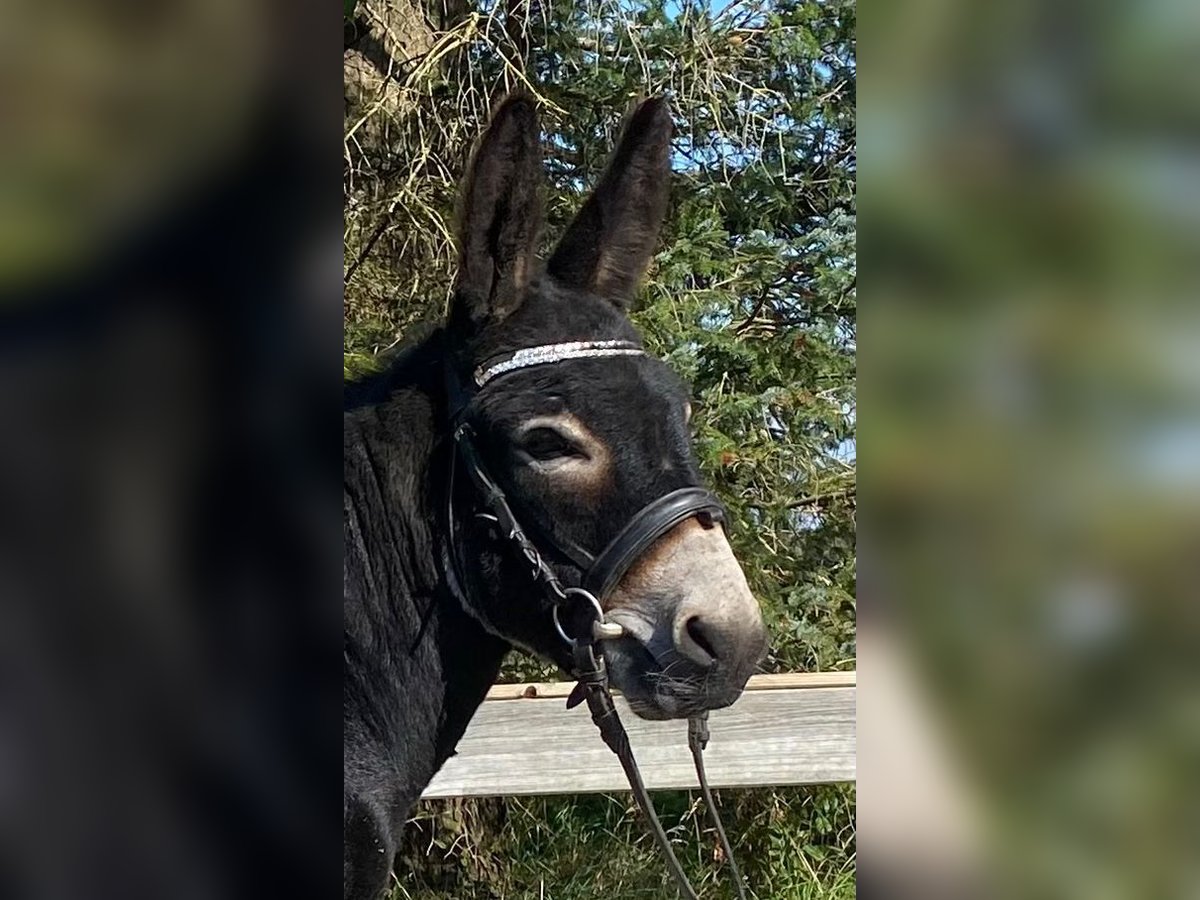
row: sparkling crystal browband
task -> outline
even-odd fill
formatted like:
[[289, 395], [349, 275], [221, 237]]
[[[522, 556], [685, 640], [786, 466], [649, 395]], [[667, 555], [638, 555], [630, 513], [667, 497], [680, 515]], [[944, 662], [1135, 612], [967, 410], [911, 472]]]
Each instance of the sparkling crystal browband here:
[[619, 340], [579, 341], [533, 347], [519, 350], [501, 361], [477, 368], [474, 373], [475, 384], [480, 388], [496, 377], [522, 368], [568, 360], [617, 356], [644, 355], [645, 351], [632, 342]]

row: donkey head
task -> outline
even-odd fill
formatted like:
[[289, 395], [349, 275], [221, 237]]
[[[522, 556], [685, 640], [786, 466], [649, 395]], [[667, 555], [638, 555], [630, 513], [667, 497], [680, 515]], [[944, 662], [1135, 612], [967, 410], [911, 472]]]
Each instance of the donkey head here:
[[[536, 258], [542, 175], [538, 124], [532, 100], [518, 95], [502, 104], [476, 151], [464, 192], [459, 268], [447, 331], [460, 373], [524, 348], [575, 341], [639, 341], [626, 311], [650, 259], [667, 203], [671, 120], [664, 101], [646, 100], [632, 115], [604, 176], [543, 267]], [[674, 490], [701, 484], [690, 445], [688, 391], [666, 365], [644, 354], [580, 359], [522, 369], [490, 382], [473, 400], [469, 417], [488, 467], [521, 512], [555, 538], [597, 553], [650, 502]], [[762, 616], [720, 525], [693, 516], [657, 538], [602, 600], [607, 618], [624, 626], [625, 637], [602, 642], [610, 677], [639, 715], [651, 718], [681, 717], [734, 702], [766, 649]], [[562, 648], [541, 606], [534, 612], [527, 580], [523, 590], [474, 613], [499, 634], [560, 660]], [[556, 566], [565, 584], [579, 583], [580, 572]]]

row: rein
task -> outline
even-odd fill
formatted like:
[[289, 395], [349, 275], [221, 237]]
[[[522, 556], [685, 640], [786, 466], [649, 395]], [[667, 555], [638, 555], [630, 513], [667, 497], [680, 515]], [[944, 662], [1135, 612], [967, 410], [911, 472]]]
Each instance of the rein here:
[[[496, 531], [528, 565], [533, 578], [549, 601], [555, 630], [570, 649], [577, 684], [566, 703], [569, 710], [585, 700], [603, 741], [617, 756], [679, 890], [687, 900], [698, 900], [659, 820], [614, 704], [602, 655], [596, 652], [597, 642], [624, 636], [622, 625], [605, 620], [602, 603], [640, 556], [664, 534], [693, 516], [709, 527], [725, 521], [725, 510], [716, 496], [702, 487], [685, 487], [669, 493], [645, 505], [597, 555], [539, 528], [539, 537], [556, 553], [581, 571], [580, 587], [565, 587], [518, 519], [498, 482], [492, 477], [478, 451], [467, 415], [471, 399], [495, 378], [529, 367], [585, 358], [645, 355], [645, 351], [630, 341], [581, 341], [527, 348], [477, 367], [470, 391], [463, 386], [448, 357], [445, 369], [454, 449], [450, 461], [447, 508], [450, 547], [448, 573], [453, 590], [465, 603], [467, 583], [455, 533], [454, 500], [456, 471], [460, 462], [466, 470], [483, 510], [475, 515], [492, 523]], [[708, 740], [707, 711], [689, 718], [689, 744], [703, 797], [741, 900], [745, 900], [743, 881], [707, 782], [702, 755]]]

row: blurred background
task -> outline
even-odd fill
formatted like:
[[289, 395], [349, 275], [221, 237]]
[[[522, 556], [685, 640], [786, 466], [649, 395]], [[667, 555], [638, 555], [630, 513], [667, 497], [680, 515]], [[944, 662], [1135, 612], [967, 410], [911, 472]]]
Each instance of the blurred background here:
[[1200, 693], [1195, 666], [1200, 626], [1200, 153], [1200, 6], [1179, 0], [1132, 3], [1018, 3], [873, 3], [863, 10], [862, 181], [867, 307], [862, 338], [864, 512], [861, 538], [865, 613], [860, 624], [860, 886], [876, 895], [1101, 898], [1179, 898], [1200, 896]]
[[202, 0], [89, 4], [15, 1], [5, 5], [0, 33], [0, 896], [7, 898], [129, 898], [335, 895], [340, 878], [337, 774], [340, 770], [339, 533], [337, 526], [340, 156], [338, 9], [310, 19], [301, 7]]

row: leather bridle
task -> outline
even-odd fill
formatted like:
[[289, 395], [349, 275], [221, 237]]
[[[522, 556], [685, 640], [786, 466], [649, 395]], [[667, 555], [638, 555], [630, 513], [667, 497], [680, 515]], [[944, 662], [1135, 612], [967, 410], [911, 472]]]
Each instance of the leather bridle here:
[[[644, 355], [646, 351], [630, 341], [574, 341], [523, 349], [481, 365], [473, 373], [471, 386], [464, 386], [448, 354], [445, 369], [453, 449], [447, 493], [447, 517], [449, 552], [447, 571], [453, 592], [467, 605], [467, 584], [455, 524], [455, 477], [459, 464], [465, 469], [475, 490], [476, 517], [491, 522], [498, 537], [528, 566], [534, 582], [549, 602], [555, 631], [570, 648], [573, 672], [578, 682], [566, 704], [569, 709], [585, 701], [605, 743], [617, 755], [683, 897], [698, 900], [657, 817], [612, 698], [602, 654], [595, 652], [598, 641], [622, 637], [625, 631], [618, 623], [606, 621], [602, 604], [634, 564], [659, 538], [684, 521], [695, 517], [707, 528], [726, 521], [724, 507], [713, 493], [699, 486], [682, 487], [654, 500], [639, 510], [602, 551], [593, 553], [543, 527], [534, 526], [533, 534], [523, 527], [501, 485], [489, 471], [477, 447], [469, 416], [471, 401], [487, 385], [506, 374], [527, 368], [579, 359]], [[689, 743], [702, 792], [719, 837], [740, 898], [745, 899], [743, 882], [706, 780], [702, 752], [708, 740], [707, 712], [689, 720]], [[544, 559], [543, 548], [553, 552], [579, 572], [579, 586], [564, 587], [554, 569]]]

